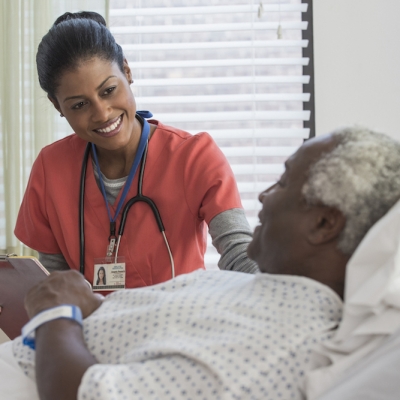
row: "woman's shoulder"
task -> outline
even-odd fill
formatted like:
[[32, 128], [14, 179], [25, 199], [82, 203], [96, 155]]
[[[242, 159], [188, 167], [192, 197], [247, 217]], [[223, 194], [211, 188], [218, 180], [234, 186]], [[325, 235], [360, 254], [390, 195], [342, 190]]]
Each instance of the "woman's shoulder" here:
[[64, 156], [71, 157], [75, 155], [80, 157], [85, 148], [86, 148], [87, 142], [81, 139], [75, 134], [71, 134], [50, 144], [46, 146], [41, 150], [40, 155], [45, 158], [49, 158], [66, 157]]
[[190, 143], [191, 142], [197, 142], [204, 143], [204, 145], [207, 145], [214, 142], [214, 141], [210, 134], [206, 132], [190, 133], [186, 131], [179, 128], [167, 125], [155, 120], [151, 120], [150, 123], [157, 125], [156, 134], [155, 136], [160, 138], [163, 137], [169, 137], [169, 139], [178, 143], [186, 142]]

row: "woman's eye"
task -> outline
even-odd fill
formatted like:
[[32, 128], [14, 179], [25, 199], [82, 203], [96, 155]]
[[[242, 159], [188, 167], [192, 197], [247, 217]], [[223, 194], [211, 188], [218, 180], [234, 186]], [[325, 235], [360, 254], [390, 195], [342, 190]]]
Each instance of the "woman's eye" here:
[[76, 109], [74, 110], [82, 108], [85, 104], [85, 102], [81, 101], [83, 102], [76, 103], [78, 104], [73, 105], [72, 109]]
[[108, 88], [104, 91], [104, 95], [107, 95], [112, 93], [116, 88], [115, 86], [113, 87]]

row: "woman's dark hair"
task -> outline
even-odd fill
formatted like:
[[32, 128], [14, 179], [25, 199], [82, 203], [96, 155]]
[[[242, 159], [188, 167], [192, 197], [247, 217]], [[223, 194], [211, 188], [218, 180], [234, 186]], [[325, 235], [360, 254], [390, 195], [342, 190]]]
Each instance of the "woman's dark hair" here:
[[121, 48], [116, 42], [110, 31], [107, 29], [105, 20], [101, 15], [94, 12], [87, 12], [71, 13], [67, 12], [58, 18], [39, 44], [36, 60], [40, 86], [50, 97], [55, 98], [56, 90], [59, 84], [59, 79], [63, 72], [74, 69], [82, 62], [87, 61], [95, 57], [112, 62], [116, 62], [123, 73], [124, 56]]
[[100, 280], [99, 273], [101, 271], [103, 271], [104, 274], [103, 279], [103, 284], [106, 285], [106, 273], [105, 268], [101, 266], [98, 270], [97, 273], [97, 278], [96, 285], [99, 285]]
[[95, 12], [85, 11], [81, 11], [83, 12], [79, 12], [73, 13], [67, 12], [57, 18], [53, 25], [53, 26], [57, 25], [62, 22], [65, 21], [73, 19], [90, 19], [99, 23], [105, 26], [106, 26], [106, 22], [104, 18], [99, 14]]

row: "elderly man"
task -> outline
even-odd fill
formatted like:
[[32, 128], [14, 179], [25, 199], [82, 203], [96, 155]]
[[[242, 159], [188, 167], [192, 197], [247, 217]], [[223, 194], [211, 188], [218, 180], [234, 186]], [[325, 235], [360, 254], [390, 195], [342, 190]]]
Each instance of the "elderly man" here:
[[[27, 378], [14, 379], [14, 388], [7, 388], [7, 372], [0, 371], [0, 389], [17, 393], [17, 385], [23, 394], [18, 398], [35, 399], [36, 385], [41, 399], [223, 399], [302, 399], [305, 374], [311, 369], [310, 354], [314, 346], [329, 339], [341, 318], [346, 265], [350, 257], [372, 225], [386, 213], [400, 197], [400, 144], [385, 136], [363, 129], [356, 128], [342, 130], [306, 142], [286, 163], [286, 170], [278, 182], [259, 196], [263, 205], [259, 223], [248, 249], [249, 256], [257, 261], [262, 273], [253, 275], [226, 271], [198, 271], [152, 287], [115, 292], [103, 301], [91, 292], [81, 276], [73, 271], [55, 273], [31, 291], [26, 300], [26, 307], [36, 329], [34, 339], [27, 340], [36, 350], [29, 349], [17, 338], [10, 346], [0, 348], [3, 356], [12, 348], [13, 368], [22, 368]], [[61, 314], [77, 307], [82, 311], [83, 326], [77, 317], [60, 318]]]

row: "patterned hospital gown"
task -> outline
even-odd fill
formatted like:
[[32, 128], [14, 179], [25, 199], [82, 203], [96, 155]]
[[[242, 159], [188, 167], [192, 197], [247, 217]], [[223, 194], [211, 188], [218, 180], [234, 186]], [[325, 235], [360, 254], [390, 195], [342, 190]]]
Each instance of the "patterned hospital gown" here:
[[[260, 273], [255, 275], [226, 271], [197, 271], [155, 286], [116, 292], [107, 297], [102, 306], [84, 321], [84, 334], [89, 349], [99, 362], [86, 371], [79, 389], [79, 400], [168, 399], [302, 399], [301, 385], [306, 371], [310, 369], [310, 352], [313, 344], [327, 339], [340, 320], [342, 305], [340, 298], [328, 287], [308, 278]], [[14, 354], [26, 374], [34, 378], [34, 352], [22, 345], [17, 339], [14, 343]]]

